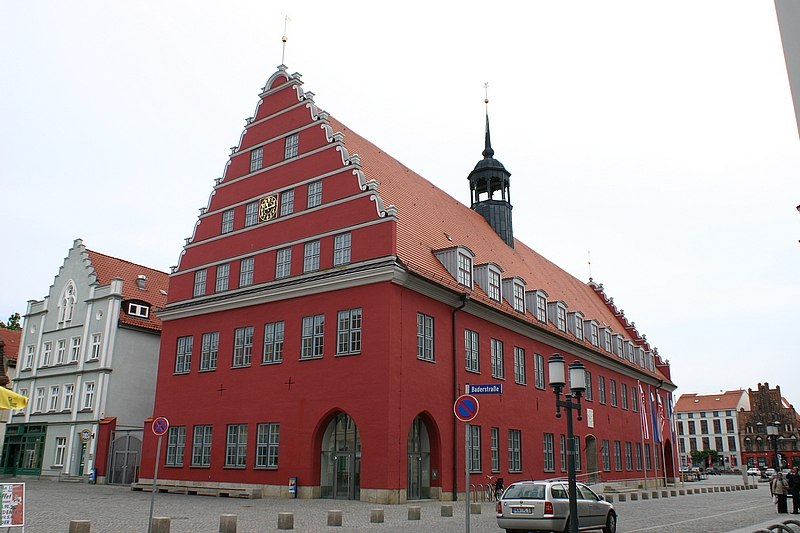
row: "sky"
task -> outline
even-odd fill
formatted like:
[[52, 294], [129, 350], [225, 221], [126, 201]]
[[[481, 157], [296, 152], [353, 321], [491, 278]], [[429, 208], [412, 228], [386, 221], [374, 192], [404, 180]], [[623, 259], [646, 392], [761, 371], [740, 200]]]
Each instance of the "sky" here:
[[[359, 2], [153, 1], [139, 2], [11, 0], [0, 2], [0, 221], [5, 245], [0, 264], [0, 321], [45, 297], [75, 238], [90, 249], [168, 272], [182, 248], [257, 103], [259, 90], [281, 62], [299, 74], [320, 107], [463, 203], [469, 203], [468, 173], [482, 156], [487, 82], [493, 149], [510, 173], [515, 236], [581, 280], [598, 282], [670, 365], [678, 393], [756, 388], [758, 383], [780, 384], [784, 397], [800, 407], [798, 303], [800, 299], [800, 144], [773, 1], [738, 0], [632, 1]], [[282, 60], [284, 25], [288, 39]]]

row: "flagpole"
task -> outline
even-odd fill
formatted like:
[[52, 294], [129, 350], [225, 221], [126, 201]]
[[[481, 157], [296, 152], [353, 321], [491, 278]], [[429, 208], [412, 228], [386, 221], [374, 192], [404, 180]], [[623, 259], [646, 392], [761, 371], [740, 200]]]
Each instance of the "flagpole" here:
[[[637, 380], [637, 392], [639, 397], [640, 421], [640, 431], [642, 450], [642, 455], [644, 455], [645, 444], [646, 420], [646, 415], [647, 417], [644, 393], [639, 380]], [[646, 464], [644, 461], [644, 457], [641, 457], [643, 463], [644, 479], [644, 487], [647, 488], [647, 471]]]

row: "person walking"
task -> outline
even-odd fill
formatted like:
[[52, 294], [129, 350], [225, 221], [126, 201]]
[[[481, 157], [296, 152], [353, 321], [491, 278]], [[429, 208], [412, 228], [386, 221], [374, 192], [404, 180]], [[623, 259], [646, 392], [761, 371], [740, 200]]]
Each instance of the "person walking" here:
[[789, 486], [787, 481], [783, 476], [782, 472], [777, 472], [776, 476], [771, 483], [771, 492], [777, 499], [777, 512], [780, 514], [784, 514], [788, 513], [787, 502], [787, 496], [789, 492]]
[[800, 473], [798, 467], [793, 467], [791, 471], [787, 476], [789, 491], [792, 496], [793, 502], [793, 514], [800, 514]]

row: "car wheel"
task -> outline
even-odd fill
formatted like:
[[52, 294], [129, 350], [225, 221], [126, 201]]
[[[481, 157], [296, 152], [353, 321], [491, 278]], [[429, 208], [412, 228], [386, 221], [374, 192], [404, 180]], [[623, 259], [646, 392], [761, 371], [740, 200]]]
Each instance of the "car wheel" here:
[[607, 515], [606, 524], [603, 528], [603, 533], [616, 533], [617, 525], [617, 520], [616, 516], [612, 511]]

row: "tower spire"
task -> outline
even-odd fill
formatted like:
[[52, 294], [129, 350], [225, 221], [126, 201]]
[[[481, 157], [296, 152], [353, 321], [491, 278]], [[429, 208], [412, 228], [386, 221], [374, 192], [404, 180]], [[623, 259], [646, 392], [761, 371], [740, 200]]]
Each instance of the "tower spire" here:
[[485, 95], [485, 101], [484, 99], [485, 107], [486, 120], [485, 133], [485, 147], [482, 153], [485, 159], [488, 158], [492, 158], [494, 154], [494, 151], [491, 146], [490, 133], [489, 119], [488, 114], [488, 105], [489, 101], [488, 96], [488, 82], [484, 83]]

